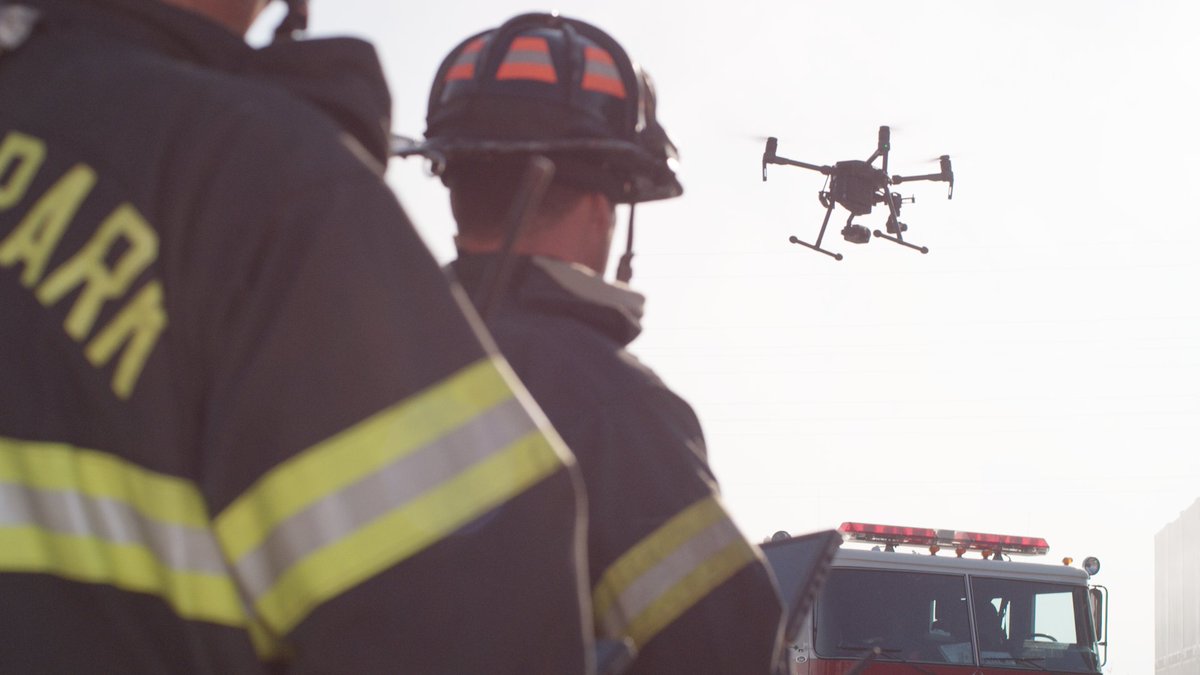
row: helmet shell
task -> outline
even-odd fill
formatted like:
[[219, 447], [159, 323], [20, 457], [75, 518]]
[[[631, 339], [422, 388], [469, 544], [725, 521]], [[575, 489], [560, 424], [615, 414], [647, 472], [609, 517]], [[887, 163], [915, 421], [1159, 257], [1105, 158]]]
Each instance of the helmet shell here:
[[439, 161], [449, 176], [459, 167], [508, 162], [534, 153], [546, 155], [556, 163], [556, 179], [605, 192], [616, 202], [631, 203], [676, 197], [683, 191], [671, 165], [679, 155], [656, 118], [654, 86], [647, 74], [631, 61], [620, 45], [603, 31], [587, 23], [553, 14], [526, 14], [511, 19], [498, 28], [471, 36], [452, 50], [440, 66], [430, 93], [425, 140], [416, 150]]

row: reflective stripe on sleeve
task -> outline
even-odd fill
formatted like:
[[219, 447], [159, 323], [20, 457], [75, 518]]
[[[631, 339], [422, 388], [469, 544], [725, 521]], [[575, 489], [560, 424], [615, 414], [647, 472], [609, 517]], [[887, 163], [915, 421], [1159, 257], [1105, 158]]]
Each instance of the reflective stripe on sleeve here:
[[715, 497], [707, 497], [688, 507], [635, 545], [605, 571], [593, 592], [594, 610], [597, 628], [603, 637], [617, 639], [628, 637], [640, 648], [721, 584], [757, 558], [755, 551], [744, 538]]
[[500, 371], [507, 366], [484, 359], [416, 395], [307, 450], [273, 469], [216, 518], [216, 532], [259, 616], [277, 634], [284, 635], [323, 602], [423, 550], [562, 467], [564, 459], [522, 405]]
[[196, 487], [186, 480], [149, 471], [107, 453], [56, 444], [0, 438], [0, 571], [48, 574], [76, 581], [103, 584], [160, 597], [182, 618], [250, 630], [261, 656], [270, 656], [277, 651], [259, 628], [250, 626], [245, 608], [212, 533], [204, 501]]

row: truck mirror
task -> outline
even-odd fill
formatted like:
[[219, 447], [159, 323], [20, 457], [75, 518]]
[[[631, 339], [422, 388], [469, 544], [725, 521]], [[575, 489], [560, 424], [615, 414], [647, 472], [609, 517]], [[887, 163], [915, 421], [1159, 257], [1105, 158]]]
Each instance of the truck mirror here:
[[1104, 608], [1104, 595], [1100, 588], [1094, 587], [1089, 589], [1090, 607], [1092, 614], [1096, 642], [1103, 642], [1104, 631], [1103, 624], [1103, 620], [1105, 615]]

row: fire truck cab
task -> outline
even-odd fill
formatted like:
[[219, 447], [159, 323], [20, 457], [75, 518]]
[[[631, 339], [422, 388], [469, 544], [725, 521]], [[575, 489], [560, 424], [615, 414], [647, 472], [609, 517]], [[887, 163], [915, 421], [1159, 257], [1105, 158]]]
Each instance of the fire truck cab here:
[[1103, 587], [1088, 586], [1099, 567], [1098, 560], [1087, 558], [1082, 569], [1070, 566], [1067, 558], [1062, 565], [1011, 561], [1011, 555], [1044, 555], [1049, 549], [1044, 539], [845, 522], [840, 529], [849, 542], [867, 542], [872, 551], [845, 545], [837, 553], [823, 585], [789, 653], [792, 675], [844, 675], [848, 673], [954, 675], [1011, 675], [1018, 672], [1099, 673], [1104, 661], [1098, 648], [1107, 646], [1101, 631], [1107, 597]]

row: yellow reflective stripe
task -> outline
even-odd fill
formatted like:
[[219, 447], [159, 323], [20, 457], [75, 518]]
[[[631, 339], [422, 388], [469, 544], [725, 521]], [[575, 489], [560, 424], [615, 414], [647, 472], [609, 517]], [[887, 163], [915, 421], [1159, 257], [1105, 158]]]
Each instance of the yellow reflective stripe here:
[[756, 558], [755, 553], [745, 541], [731, 543], [694, 570], [677, 584], [665, 593], [644, 612], [628, 625], [626, 632], [636, 645], [644, 645], [698, 602]]
[[248, 621], [242, 602], [229, 576], [174, 571], [160, 564], [150, 551], [141, 546], [115, 544], [95, 538], [56, 534], [36, 527], [0, 528], [0, 572], [49, 574], [76, 581], [109, 585], [123, 590], [154, 595], [162, 599], [184, 620], [202, 621], [247, 630], [257, 654], [263, 660], [277, 659], [284, 655], [283, 647], [259, 625]]
[[677, 549], [693, 536], [714, 522], [726, 517], [723, 509], [714, 497], [706, 497], [686, 508], [636, 544], [606, 569], [594, 593], [594, 610], [597, 616], [607, 615], [618, 599], [620, 592], [653, 568], [672, 551]]
[[467, 367], [439, 383], [280, 464], [235, 501], [214, 523], [223, 550], [231, 557], [234, 574], [257, 614], [276, 635], [285, 635], [320, 604], [413, 555], [559, 469], [568, 457], [538, 426], [542, 418], [532, 416], [510, 384], [504, 362], [487, 358]]
[[294, 655], [294, 650], [279, 640], [273, 635], [258, 621], [251, 619], [245, 627], [248, 633], [253, 647], [260, 660], [270, 662], [290, 660]]
[[284, 635], [321, 603], [423, 549], [560, 468], [561, 460], [540, 432], [534, 432], [430, 491], [336, 542], [310, 555], [286, 571], [275, 585], [256, 604], [256, 609], [268, 624]]
[[156, 595], [164, 600], [183, 618], [240, 627], [246, 624], [245, 612], [232, 581], [229, 576], [177, 571], [164, 566], [147, 547], [133, 544], [116, 544], [96, 538], [57, 534], [34, 526], [0, 528], [0, 570], [7, 572], [47, 573], [78, 581], [107, 584], [125, 590]]
[[429, 389], [282, 463], [237, 499], [216, 518], [215, 528], [224, 550], [234, 560], [260, 546], [276, 526], [326, 496], [342, 489], [390, 462], [419, 449], [466, 422], [482, 411], [512, 396], [512, 392], [495, 365], [486, 359], [473, 364]]
[[161, 522], [198, 527], [207, 527], [209, 523], [205, 502], [198, 489], [186, 480], [149, 471], [110, 454], [56, 443], [31, 442], [0, 438], [0, 482], [8, 482], [45, 490], [65, 490], [96, 498], [111, 499], [130, 505], [144, 517]]
[[281, 646], [260, 626], [252, 622], [211, 531], [204, 499], [196, 486], [187, 480], [147, 470], [108, 453], [61, 444], [0, 438], [0, 572], [46, 574], [82, 582], [110, 585], [123, 590], [153, 595], [165, 601], [181, 619], [201, 621], [247, 630], [260, 657], [268, 660], [282, 654]]
[[715, 497], [707, 497], [689, 506], [635, 545], [605, 571], [593, 592], [594, 613], [597, 628], [605, 637], [616, 638], [627, 637], [640, 647], [746, 565], [758, 559], [757, 553], [737, 529]]

